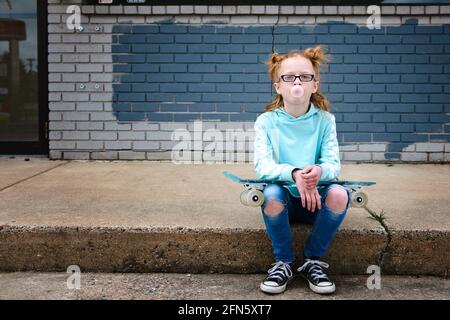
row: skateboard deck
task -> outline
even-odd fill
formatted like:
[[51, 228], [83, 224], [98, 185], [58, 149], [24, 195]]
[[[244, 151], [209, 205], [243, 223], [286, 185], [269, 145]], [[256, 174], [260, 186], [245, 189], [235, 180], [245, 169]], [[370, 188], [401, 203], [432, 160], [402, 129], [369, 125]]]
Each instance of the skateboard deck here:
[[[225, 170], [223, 174], [229, 179], [235, 182], [243, 185], [246, 189], [241, 193], [240, 200], [243, 205], [256, 207], [261, 206], [264, 202], [263, 190], [266, 185], [271, 184], [278, 184], [284, 186], [289, 186], [296, 187], [295, 183], [287, 181], [264, 179], [243, 179]], [[318, 181], [318, 187], [325, 187], [334, 184], [339, 184], [350, 191], [350, 206], [355, 207], [365, 207], [368, 203], [368, 196], [362, 189], [362, 187], [371, 186], [376, 184], [376, 182], [362, 181], [333, 180], [331, 181]]]

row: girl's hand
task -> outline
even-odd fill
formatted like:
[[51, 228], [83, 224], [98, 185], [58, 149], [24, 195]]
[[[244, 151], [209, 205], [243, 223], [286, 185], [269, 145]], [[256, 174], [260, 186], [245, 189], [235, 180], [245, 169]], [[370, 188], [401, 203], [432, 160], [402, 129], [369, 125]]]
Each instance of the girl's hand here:
[[317, 188], [307, 189], [306, 184], [303, 177], [301, 170], [296, 170], [293, 174], [294, 179], [296, 183], [297, 188], [300, 194], [302, 207], [304, 208], [306, 207], [308, 211], [313, 212], [317, 209], [320, 210], [321, 208], [321, 198], [318, 192]]
[[322, 169], [320, 166], [314, 165], [309, 165], [311, 166], [306, 166], [304, 169], [300, 170], [301, 173], [307, 189], [315, 189], [320, 179], [322, 173]]

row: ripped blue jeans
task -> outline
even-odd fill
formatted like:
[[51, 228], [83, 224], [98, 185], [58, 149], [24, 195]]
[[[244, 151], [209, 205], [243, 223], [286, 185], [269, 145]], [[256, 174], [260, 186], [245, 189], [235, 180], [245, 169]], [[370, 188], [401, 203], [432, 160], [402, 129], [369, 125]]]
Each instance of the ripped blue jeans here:
[[[312, 231], [305, 244], [303, 256], [308, 258], [317, 259], [321, 257], [325, 254], [345, 216], [350, 204], [350, 194], [348, 190], [337, 184], [332, 184], [326, 187], [319, 187], [318, 191], [321, 197], [321, 209], [311, 212], [302, 207], [300, 198], [293, 197], [287, 189], [277, 184], [268, 184], [263, 191], [265, 200], [261, 208], [261, 210], [268, 235], [271, 240], [276, 261], [282, 261], [288, 263], [294, 262], [294, 256], [292, 248], [292, 237], [290, 227], [290, 223], [301, 223], [313, 225]], [[341, 212], [335, 213], [326, 206], [326, 197], [331, 188], [343, 188], [347, 193], [348, 199], [346, 209]], [[267, 215], [264, 211], [265, 206], [271, 200], [276, 200], [281, 203], [284, 207], [283, 211], [273, 216]]]

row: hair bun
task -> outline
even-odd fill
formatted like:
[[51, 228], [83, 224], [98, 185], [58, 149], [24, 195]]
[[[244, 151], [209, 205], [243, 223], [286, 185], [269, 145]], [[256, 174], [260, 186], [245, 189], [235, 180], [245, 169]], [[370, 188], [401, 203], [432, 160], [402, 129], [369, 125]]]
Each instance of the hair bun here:
[[269, 59], [266, 63], [266, 64], [273, 65], [279, 63], [282, 59], [283, 61], [283, 56], [278, 53], [274, 51], [271, 55]]
[[323, 50], [321, 46], [317, 46], [313, 48], [309, 48], [304, 51], [304, 55], [310, 59], [315, 61], [319, 64], [322, 62], [328, 62], [325, 51]]

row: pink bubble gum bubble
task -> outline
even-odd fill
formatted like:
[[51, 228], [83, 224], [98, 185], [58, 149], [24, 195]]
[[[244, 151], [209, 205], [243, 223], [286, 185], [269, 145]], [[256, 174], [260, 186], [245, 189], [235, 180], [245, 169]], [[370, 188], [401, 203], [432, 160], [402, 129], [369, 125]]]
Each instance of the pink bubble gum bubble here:
[[299, 97], [303, 96], [304, 92], [304, 90], [302, 86], [296, 85], [291, 88], [291, 95], [295, 97]]

